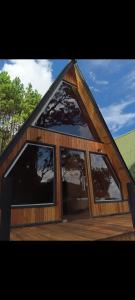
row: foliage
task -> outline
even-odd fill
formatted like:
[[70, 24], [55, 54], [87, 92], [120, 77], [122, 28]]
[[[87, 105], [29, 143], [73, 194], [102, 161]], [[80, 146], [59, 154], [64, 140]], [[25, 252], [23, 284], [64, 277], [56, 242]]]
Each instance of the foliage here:
[[13, 137], [17, 132], [23, 123], [28, 117], [32, 111], [38, 103], [41, 98], [41, 96], [38, 92], [37, 90], [33, 90], [32, 85], [30, 84], [25, 88], [18, 76], [12, 80], [7, 72], [4, 71], [0, 73], [0, 153], [2, 152]]

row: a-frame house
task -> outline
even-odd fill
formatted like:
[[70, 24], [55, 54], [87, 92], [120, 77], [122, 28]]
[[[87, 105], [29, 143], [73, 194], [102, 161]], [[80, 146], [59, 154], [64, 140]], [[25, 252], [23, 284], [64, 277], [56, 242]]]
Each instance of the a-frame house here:
[[58, 222], [64, 219], [77, 218], [99, 216], [125, 213], [129, 211], [128, 198], [127, 183], [134, 182], [110, 133], [92, 94], [79, 69], [75, 61], [71, 60], [52, 85], [30, 116], [10, 143], [0, 158], [0, 187], [2, 193], [2, 182], [9, 178], [12, 186], [11, 219], [11, 225], [25, 225], [54, 222]]

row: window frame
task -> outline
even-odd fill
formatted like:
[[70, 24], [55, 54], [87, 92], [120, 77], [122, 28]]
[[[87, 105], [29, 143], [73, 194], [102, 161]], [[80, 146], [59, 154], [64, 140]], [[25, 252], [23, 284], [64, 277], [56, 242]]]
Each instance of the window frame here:
[[29, 145], [33, 145], [38, 147], [51, 148], [53, 149], [53, 156], [54, 174], [53, 191], [53, 202], [48, 203], [44, 203], [22, 204], [13, 204], [12, 203], [11, 208], [32, 208], [45, 207], [49, 207], [56, 206], [56, 187], [56, 168], [56, 145], [53, 145], [36, 142], [28, 141], [26, 141], [26, 142], [22, 147], [18, 154], [16, 156], [13, 163], [9, 166], [4, 175], [4, 179], [5, 178], [9, 175], [10, 177], [10, 172], [14, 167], [21, 156], [27, 147]]
[[[74, 138], [79, 138], [94, 142], [98, 142], [101, 143], [100, 137], [99, 136], [92, 121], [89, 116], [90, 115], [86, 116], [84, 115], [88, 114], [82, 99], [79, 93], [77, 86], [64, 80], [61, 80], [61, 81], [53, 93], [48, 99], [44, 106], [40, 112], [32, 123], [31, 125], [33, 128], [37, 128], [45, 130], [56, 133], [63, 134], [67, 136], [76, 137]], [[65, 133], [61, 131], [54, 130], [47, 128], [41, 127], [36, 125], [36, 123], [42, 114], [45, 110], [50, 101], [52, 100], [55, 94], [59, 89], [61, 86], [63, 82], [71, 86], [75, 94], [77, 91], [77, 96], [79, 101], [75, 100], [78, 102], [79, 102], [78, 105], [80, 109], [83, 113], [83, 117], [84, 117], [87, 123], [87, 125], [94, 139], [92, 139], [75, 135], [69, 133]], [[76, 90], [75, 92], [74, 90], [75, 88]], [[89, 123], [89, 127], [88, 125]], [[90, 128], [91, 127], [93, 128]]]
[[[104, 203], [102, 204], [115, 203], [120, 202], [120, 203], [124, 201], [122, 186], [121, 182], [116, 174], [116, 172], [113, 167], [111, 163], [108, 155], [104, 153], [95, 152], [89, 151], [90, 164], [91, 174], [93, 190], [94, 202], [94, 204], [100, 204]], [[119, 191], [120, 189], [121, 199], [117, 200], [116, 199], [112, 200], [113, 199], [109, 200], [96, 200], [94, 187], [93, 178], [91, 162], [91, 154], [94, 154], [99, 155], [105, 158], [105, 162], [108, 168], [110, 168], [114, 179], [117, 185], [118, 182]]]

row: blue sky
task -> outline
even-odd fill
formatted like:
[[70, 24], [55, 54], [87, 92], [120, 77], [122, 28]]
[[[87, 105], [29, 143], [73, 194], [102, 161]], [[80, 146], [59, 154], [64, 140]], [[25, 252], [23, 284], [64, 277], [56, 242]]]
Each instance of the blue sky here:
[[[129, 131], [135, 129], [135, 60], [98, 59], [99, 60], [85, 59], [78, 59], [77, 62], [90, 89], [109, 128], [113, 136], [116, 137]], [[29, 82], [32, 82], [33, 87], [39, 91], [43, 95], [61, 71], [69, 61], [68, 59], [63, 60], [57, 59], [52, 59], [50, 60], [0, 60], [0, 71], [5, 70], [9, 73], [12, 78], [18, 75], [26, 87]]]

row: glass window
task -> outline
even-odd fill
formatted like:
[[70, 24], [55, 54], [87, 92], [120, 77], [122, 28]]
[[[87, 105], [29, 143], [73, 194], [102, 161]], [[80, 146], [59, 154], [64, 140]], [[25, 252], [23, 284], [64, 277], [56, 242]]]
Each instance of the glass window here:
[[95, 154], [91, 154], [93, 153], [90, 154], [91, 160], [91, 167], [93, 180], [93, 184], [94, 194], [96, 202], [105, 201], [117, 201], [122, 200], [121, 192], [120, 189], [120, 185], [117, 178], [116, 177], [107, 157], [105, 155]]
[[62, 181], [63, 203], [63, 215], [78, 214], [82, 213], [84, 216], [86, 212], [88, 213], [89, 210], [88, 205], [88, 199], [86, 181], [85, 163], [85, 159], [84, 152], [80, 151], [71, 150], [63, 148], [61, 151], [61, 155], [62, 175]]
[[54, 202], [54, 185], [55, 187], [54, 180], [54, 149], [51, 147], [38, 146], [29, 143], [11, 170], [8, 176], [10, 176], [12, 180], [13, 184], [13, 200], [12, 205], [16, 205], [45, 204]]
[[48, 103], [44, 111], [36, 122], [35, 124], [36, 126], [48, 129], [67, 134], [81, 137], [93, 140], [95, 139], [95, 136], [97, 140], [98, 139], [93, 125], [90, 121], [87, 113], [84, 106], [82, 106], [83, 104], [76, 87], [73, 86], [64, 82], [62, 82], [59, 88], [53, 97]]

